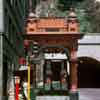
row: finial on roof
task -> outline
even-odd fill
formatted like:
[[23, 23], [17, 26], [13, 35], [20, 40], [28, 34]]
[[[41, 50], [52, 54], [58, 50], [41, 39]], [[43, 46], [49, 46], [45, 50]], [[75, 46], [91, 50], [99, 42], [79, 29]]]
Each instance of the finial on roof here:
[[31, 12], [30, 12], [28, 16], [31, 18], [34, 18], [38, 17], [35, 13]]
[[72, 17], [77, 17], [76, 12], [75, 14], [75, 9], [72, 7], [71, 6], [69, 13], [69, 15], [67, 16]]

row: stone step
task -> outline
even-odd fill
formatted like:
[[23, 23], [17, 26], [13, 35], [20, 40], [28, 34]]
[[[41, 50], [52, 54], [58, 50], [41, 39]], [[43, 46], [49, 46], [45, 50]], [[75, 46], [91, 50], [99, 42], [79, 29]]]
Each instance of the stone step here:
[[69, 97], [67, 96], [38, 96], [37, 95], [36, 100], [69, 100]]

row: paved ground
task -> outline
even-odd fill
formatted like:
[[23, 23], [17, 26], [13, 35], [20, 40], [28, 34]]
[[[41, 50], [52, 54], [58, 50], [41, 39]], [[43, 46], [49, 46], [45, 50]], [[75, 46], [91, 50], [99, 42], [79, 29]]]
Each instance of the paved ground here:
[[48, 96], [42, 97], [44, 96], [39, 96], [35, 99], [38, 100], [69, 100], [69, 97], [63, 96]]
[[100, 89], [80, 89], [80, 99], [78, 100], [100, 100]]
[[[100, 89], [79, 89], [79, 100], [100, 100]], [[44, 96], [39, 96], [39, 98], [38, 96], [36, 100], [69, 100], [69, 97], [61, 96], [63, 97], [59, 96], [48, 96], [42, 97]]]

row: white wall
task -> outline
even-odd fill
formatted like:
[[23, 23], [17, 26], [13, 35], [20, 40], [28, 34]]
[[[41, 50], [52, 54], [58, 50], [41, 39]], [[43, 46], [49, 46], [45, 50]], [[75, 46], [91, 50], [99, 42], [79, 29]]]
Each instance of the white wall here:
[[88, 45], [84, 46], [83, 44], [81, 47], [80, 45], [77, 53], [78, 58], [79, 57], [90, 57], [95, 59], [99, 61], [100, 61], [100, 45], [95, 45], [91, 46], [90, 44], [90, 46]]
[[[78, 51], [77, 54], [78, 57], [90, 57], [95, 59], [99, 61], [100, 61], [100, 36], [84, 36], [84, 38], [78, 41], [79, 45]], [[84, 44], [84, 45], [83, 46], [83, 44]], [[88, 45], [87, 46], [87, 44], [88, 44]]]

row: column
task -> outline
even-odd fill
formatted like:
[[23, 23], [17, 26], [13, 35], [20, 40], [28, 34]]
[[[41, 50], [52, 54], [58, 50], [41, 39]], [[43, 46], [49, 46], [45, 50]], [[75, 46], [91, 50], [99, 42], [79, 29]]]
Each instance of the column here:
[[40, 74], [41, 72], [40, 77], [40, 81], [43, 82], [43, 72], [44, 60], [42, 58], [40, 66]]
[[15, 100], [19, 100], [19, 89], [20, 77], [19, 76], [15, 76]]
[[70, 64], [70, 100], [79, 100], [78, 96], [77, 85], [77, 79], [78, 81], [77, 76], [77, 65], [78, 67], [77, 60], [77, 56], [76, 55], [77, 51], [74, 49], [72, 49], [71, 52], [71, 57], [70, 61], [71, 59]]
[[41, 80], [41, 76], [42, 78], [41, 73], [41, 66], [42, 68], [41, 64], [40, 62], [40, 64], [36, 64], [36, 85], [40, 87], [42, 87], [41, 84], [42, 86], [41, 82], [44, 80]]
[[50, 90], [51, 88], [51, 77], [52, 73], [51, 68], [51, 62], [49, 61], [48, 60], [46, 64], [46, 68], [45, 71], [46, 69], [45, 74], [45, 90]]
[[71, 83], [71, 87], [70, 87], [72, 91], [75, 91], [77, 88], [77, 51], [74, 49], [72, 49], [71, 52], [71, 56], [70, 69], [70, 75]]
[[36, 64], [36, 87], [38, 87], [38, 85], [40, 77], [40, 68], [39, 64]]
[[70, 66], [70, 84], [71, 82], [70, 86], [71, 85], [70, 89], [72, 90], [70, 91], [77, 91], [77, 62], [75, 60], [71, 59]]
[[33, 88], [37, 87], [36, 86], [36, 65], [34, 64], [31, 66], [33, 67], [32, 71], [33, 77]]
[[[4, 36], [0, 35], [0, 100], [3, 100], [3, 37]], [[0, 34], [1, 34], [1, 33], [0, 32]]]

